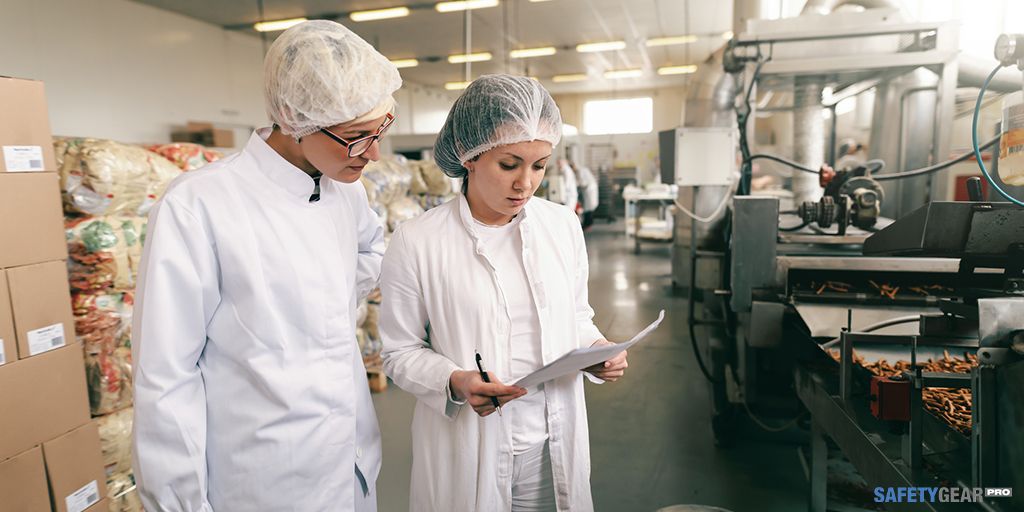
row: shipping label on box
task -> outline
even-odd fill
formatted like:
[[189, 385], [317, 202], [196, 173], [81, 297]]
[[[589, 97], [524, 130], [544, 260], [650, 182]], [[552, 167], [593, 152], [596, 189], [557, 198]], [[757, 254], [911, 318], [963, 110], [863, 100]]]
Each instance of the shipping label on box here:
[[43, 150], [41, 146], [3, 146], [3, 158], [8, 172], [21, 172], [44, 171]]
[[72, 315], [66, 263], [62, 260], [11, 268], [5, 270], [9, 288], [11, 305], [18, 344], [18, 355], [21, 360], [67, 345], [74, 332], [74, 319]]
[[43, 443], [43, 452], [52, 500], [56, 512], [82, 512], [97, 503], [107, 492], [98, 428], [92, 421], [58, 438]]
[[0, 174], [7, 172], [23, 172], [56, 171], [56, 165], [44, 86], [44, 82], [5, 77], [0, 77], [0, 110], [3, 114], [0, 118], [0, 144], [3, 148], [0, 158]]
[[67, 345], [66, 344], [63, 323], [59, 323], [27, 332], [30, 355], [35, 355]]
[[98, 503], [100, 499], [97, 481], [93, 480], [84, 486], [65, 498], [65, 502], [68, 512], [83, 512], [94, 504]]

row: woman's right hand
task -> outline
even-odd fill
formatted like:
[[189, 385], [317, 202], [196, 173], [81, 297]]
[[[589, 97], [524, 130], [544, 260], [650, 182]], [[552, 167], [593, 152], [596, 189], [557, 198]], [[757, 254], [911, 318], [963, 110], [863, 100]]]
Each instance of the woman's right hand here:
[[526, 389], [516, 386], [508, 386], [503, 384], [492, 374], [488, 374], [491, 380], [490, 384], [484, 381], [478, 372], [455, 370], [450, 377], [450, 388], [457, 400], [466, 400], [478, 415], [485, 417], [493, 413], [495, 409], [491, 398], [496, 397], [501, 405], [523, 396], [527, 393]]

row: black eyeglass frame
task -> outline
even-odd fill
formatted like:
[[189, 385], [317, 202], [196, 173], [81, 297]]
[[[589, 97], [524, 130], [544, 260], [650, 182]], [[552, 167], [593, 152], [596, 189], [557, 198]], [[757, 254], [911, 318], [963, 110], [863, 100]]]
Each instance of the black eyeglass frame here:
[[[379, 140], [392, 125], [397, 116], [388, 112], [384, 121], [375, 134], [370, 135], [349, 141], [331, 132], [325, 128], [319, 130], [331, 139], [347, 149], [349, 158], [354, 158], [359, 156], [366, 152], [372, 145], [374, 140]], [[352, 151], [354, 147], [358, 149], [360, 144], [369, 141], [357, 152]]]

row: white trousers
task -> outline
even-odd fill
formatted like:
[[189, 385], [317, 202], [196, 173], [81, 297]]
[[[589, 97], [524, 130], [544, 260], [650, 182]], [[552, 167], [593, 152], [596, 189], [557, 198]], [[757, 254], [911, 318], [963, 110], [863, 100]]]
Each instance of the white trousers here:
[[512, 494], [512, 512], [551, 512], [557, 510], [556, 505], [549, 448], [547, 441], [543, 444], [519, 455], [513, 457]]

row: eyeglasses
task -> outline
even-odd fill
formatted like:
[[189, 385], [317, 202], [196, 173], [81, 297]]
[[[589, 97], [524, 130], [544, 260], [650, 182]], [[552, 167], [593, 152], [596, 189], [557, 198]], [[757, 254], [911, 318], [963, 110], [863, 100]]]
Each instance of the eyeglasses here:
[[363, 154], [372, 146], [373, 142], [379, 140], [393, 123], [396, 117], [395, 115], [389, 113], [375, 134], [349, 141], [338, 136], [326, 129], [321, 129], [320, 131], [339, 144], [348, 149], [348, 157], [351, 158], [357, 157]]

